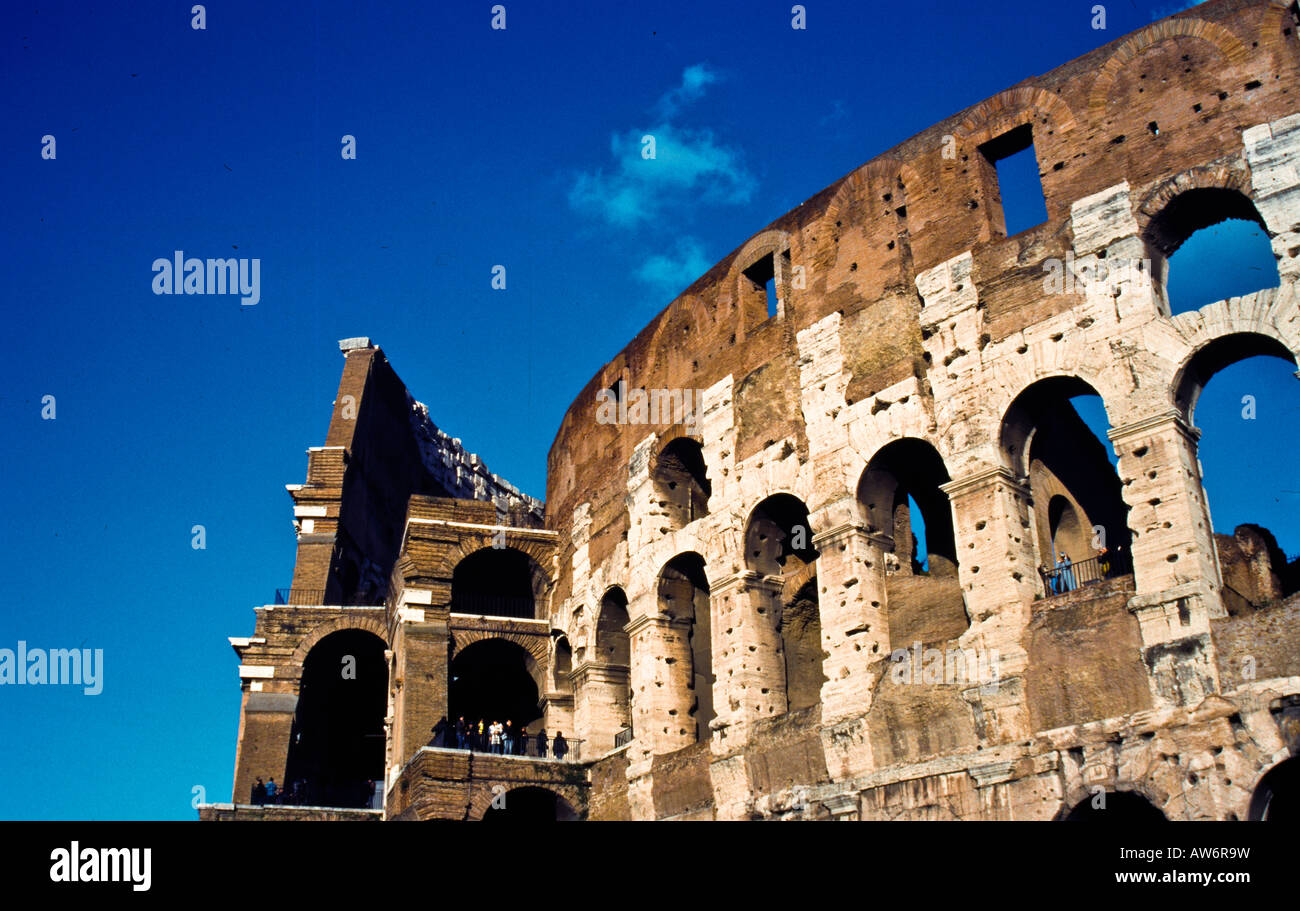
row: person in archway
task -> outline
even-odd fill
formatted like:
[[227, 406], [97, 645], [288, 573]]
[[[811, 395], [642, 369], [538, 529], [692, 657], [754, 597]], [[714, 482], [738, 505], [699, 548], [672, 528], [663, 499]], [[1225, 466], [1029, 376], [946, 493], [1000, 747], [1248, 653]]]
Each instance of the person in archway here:
[[258, 776], [252, 788], [251, 800], [254, 805], [263, 805], [266, 801], [266, 788], [264, 783], [260, 776]]
[[1071, 561], [1067, 553], [1063, 551], [1060, 556], [1057, 568], [1059, 572], [1059, 585], [1061, 593], [1072, 591], [1075, 587]]
[[528, 756], [528, 750], [529, 736], [524, 725], [520, 725], [516, 735], [516, 753], [521, 756]]
[[536, 738], [536, 755], [540, 758], [546, 758], [547, 754], [548, 744], [546, 733], [544, 728], [538, 730]]
[[455, 735], [457, 748], [462, 750], [466, 749], [466, 724], [464, 716], [462, 715], [458, 717], [455, 726]]
[[272, 776], [266, 783], [266, 802], [273, 804], [277, 802], [277, 786]]
[[561, 731], [557, 731], [552, 744], [552, 751], [557, 759], [563, 760], [568, 750], [568, 745]]
[[503, 727], [499, 721], [493, 721], [489, 727], [489, 742], [490, 752], [494, 754], [500, 754], [502, 751], [502, 735]]
[[477, 731], [475, 741], [475, 749], [481, 751], [485, 751], [485, 727], [484, 720], [480, 718], [477, 724]]
[[514, 752], [515, 738], [515, 732], [512, 727], [511, 719], [507, 719], [502, 730], [502, 748], [505, 755], [512, 755]]

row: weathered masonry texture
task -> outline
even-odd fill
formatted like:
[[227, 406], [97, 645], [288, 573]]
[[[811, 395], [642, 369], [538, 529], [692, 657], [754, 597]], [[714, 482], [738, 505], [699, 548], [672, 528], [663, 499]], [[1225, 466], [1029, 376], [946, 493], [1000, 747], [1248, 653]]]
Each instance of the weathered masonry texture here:
[[[588, 819], [1056, 819], [1101, 793], [1130, 792], [1172, 819], [1244, 819], [1258, 814], [1264, 777], [1300, 751], [1300, 607], [1295, 574], [1262, 528], [1213, 529], [1197, 458], [1196, 397], [1216, 371], [1249, 355], [1300, 356], [1300, 42], [1294, 3], [1214, 0], [1159, 22], [961, 112], [870, 161], [765, 228], [688, 288], [587, 384], [564, 417], [549, 455], [545, 511], [432, 427], [376, 347], [352, 341], [324, 448], [310, 450], [307, 484], [290, 488], [300, 529], [293, 588], [321, 596], [259, 609], [253, 637], [232, 640], [242, 661], [243, 705], [234, 792], [242, 804], [255, 775], [284, 777], [307, 654], [331, 632], [362, 629], [381, 641], [387, 669], [383, 792], [386, 818], [481, 818], [496, 786], [545, 788]], [[560, 764], [423, 748], [431, 725], [448, 712], [449, 668], [461, 651], [495, 638], [510, 642], [537, 686], [539, 724], [583, 741], [581, 762]], [[1194, 231], [1227, 217], [1254, 219], [1270, 237], [1281, 285], [1172, 316], [1164, 288], [1168, 257]], [[501, 616], [464, 609], [457, 568], [485, 549], [517, 554], [536, 612]], [[1048, 217], [1043, 225], [1006, 237], [995, 160], [1030, 138], [1035, 149]], [[1080, 391], [1101, 395], [1118, 472], [1065, 404]], [[640, 390], [703, 390], [690, 413], [650, 423], [635, 408]], [[1078, 564], [1096, 557], [1101, 577], [1059, 593], [1039, 570], [1066, 549]], [[1109, 281], [1045, 286], [1050, 260]], [[609, 389], [628, 399], [626, 423], [596, 420]], [[914, 553], [908, 502], [923, 512], [929, 553]], [[895, 673], [899, 654], [916, 657], [909, 680]], [[763, 286], [772, 280], [780, 303], [769, 317]], [[1110, 550], [1097, 557], [1095, 528], [1102, 528]]]

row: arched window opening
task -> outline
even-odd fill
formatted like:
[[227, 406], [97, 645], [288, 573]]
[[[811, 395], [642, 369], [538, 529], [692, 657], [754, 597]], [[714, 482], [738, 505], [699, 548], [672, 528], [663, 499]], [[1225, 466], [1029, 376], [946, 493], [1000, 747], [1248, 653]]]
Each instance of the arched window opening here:
[[556, 640], [554, 651], [553, 684], [557, 693], [572, 693], [572, 683], [570, 677], [573, 667], [573, 652], [567, 637], [561, 636]]
[[659, 610], [667, 616], [688, 621], [691, 667], [677, 669], [677, 673], [684, 673], [688, 686], [693, 690], [694, 702], [689, 714], [695, 723], [695, 742], [709, 739], [709, 724], [716, 716], [713, 706], [713, 682], [709, 587], [703, 558], [693, 552], [673, 557], [661, 572], [658, 590]]
[[1252, 795], [1248, 814], [1250, 820], [1295, 823], [1300, 820], [1300, 758], [1292, 757], [1275, 766], [1263, 776]]
[[367, 631], [350, 629], [336, 632], [321, 639], [306, 655], [283, 783], [279, 783], [287, 801], [302, 805], [350, 807], [370, 806], [375, 782], [383, 781], [388, 672], [382, 639]]
[[1224, 337], [1200, 349], [1184, 369], [1176, 393], [1177, 404], [1201, 432], [1196, 451], [1213, 526], [1222, 576], [1224, 605], [1232, 614], [1264, 606], [1300, 590], [1300, 484], [1295, 483], [1295, 453], [1300, 445], [1300, 390], [1294, 376], [1295, 362], [1282, 344], [1255, 334]]
[[711, 492], [701, 443], [689, 438], [679, 437], [665, 446], [658, 456], [652, 478], [659, 505], [667, 520], [667, 530], [680, 529], [708, 513], [708, 502]]
[[907, 437], [886, 445], [871, 459], [859, 483], [858, 496], [870, 532], [885, 541], [886, 601], [891, 648], [909, 648], [918, 641], [928, 644], [946, 641], [958, 636], [970, 626], [957, 575], [957, 562], [951, 507], [941, 486], [951, 480], [940, 455], [927, 441]]
[[626, 630], [629, 620], [626, 595], [620, 587], [613, 587], [602, 597], [595, 635], [595, 650], [598, 662], [605, 664], [608, 673], [616, 679], [613, 688], [613, 706], [614, 720], [620, 731], [630, 730], [632, 711], [632, 692], [630, 682], [630, 638]]
[[768, 497], [755, 508], [746, 531], [746, 563], [751, 571], [783, 577], [779, 616], [774, 618], [783, 656], [788, 712], [818, 704], [824, 679], [816, 563], [818, 553], [812, 545], [813, 532], [806, 505], [796, 497], [783, 493]]
[[580, 816], [570, 803], [559, 795], [547, 789], [534, 786], [527, 786], [509, 790], [499, 796], [483, 815], [483, 822], [524, 822], [575, 821]]
[[[527, 726], [542, 717], [537, 662], [529, 652], [521, 646], [503, 639], [485, 639], [467, 645], [455, 655], [450, 667], [449, 716], [453, 723], [463, 718], [470, 730], [476, 732], [478, 724], [482, 720], [485, 733], [490, 723], [511, 721], [511, 731], [527, 730]], [[479, 742], [476, 748], [485, 749], [490, 745]]]
[[536, 597], [537, 570], [528, 555], [515, 549], [491, 547], [477, 551], [460, 561], [453, 572], [451, 609], [453, 613], [534, 619], [536, 614]]
[[1118, 791], [1093, 795], [1081, 801], [1060, 819], [1067, 821], [1108, 822], [1125, 824], [1159, 822], [1167, 821], [1165, 814], [1153, 805], [1143, 795], [1130, 791]]
[[1073, 377], [1058, 377], [1038, 382], [1019, 395], [1004, 417], [1002, 435], [1005, 454], [1016, 472], [1028, 478], [1033, 504], [1032, 520], [1038, 551], [1039, 569], [1046, 596], [1056, 595], [1131, 572], [1131, 535], [1112, 448], [1103, 441], [1109, 427], [1100, 398], [1088, 383]]
[[752, 571], [768, 575], [788, 575], [813, 562], [818, 555], [812, 544], [813, 533], [809, 520], [807, 507], [795, 496], [782, 493], [768, 497], [755, 508], [747, 528], [746, 537], [746, 565]]
[[1216, 188], [1193, 189], [1176, 196], [1150, 224], [1146, 233], [1147, 248], [1152, 260], [1152, 268], [1170, 315], [1196, 310], [1214, 302], [1280, 285], [1280, 275], [1265, 223], [1248, 197], [1235, 190]]

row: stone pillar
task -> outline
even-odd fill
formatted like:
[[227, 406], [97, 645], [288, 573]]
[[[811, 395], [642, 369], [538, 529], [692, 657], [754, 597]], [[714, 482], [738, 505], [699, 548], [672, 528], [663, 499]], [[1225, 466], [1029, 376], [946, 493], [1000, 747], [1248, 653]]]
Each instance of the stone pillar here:
[[287, 759], [298, 698], [298, 681], [277, 681], [276, 691], [268, 691], [266, 687], [273, 681], [246, 683], [243, 689], [232, 802], [247, 803], [251, 801], [251, 789], [257, 777], [285, 782]]
[[574, 727], [585, 740], [584, 757], [591, 758], [602, 755], [613, 749], [616, 734], [631, 723], [631, 713], [629, 695], [629, 668], [621, 665], [586, 662], [575, 669], [573, 676], [575, 686]]
[[857, 521], [835, 526], [815, 536], [814, 545], [818, 551], [818, 595], [826, 680], [821, 690], [822, 722], [827, 725], [866, 714], [872, 701], [874, 676], [870, 670], [872, 665], [888, 657], [889, 639], [884, 552], [890, 547], [885, 538], [870, 533]]
[[544, 694], [545, 709], [543, 716], [543, 722], [549, 738], [553, 739], [557, 732], [564, 734], [566, 741], [570, 741], [571, 751], [576, 746], [583, 751], [577, 755], [584, 757], [589, 755], [585, 752], [587, 744], [576, 745], [571, 742], [575, 735], [575, 695], [571, 692], [553, 691]]
[[963, 694], [974, 710], [977, 731], [992, 744], [1025, 739], [1030, 733], [1023, 678], [1028, 656], [1023, 644], [1033, 601], [1041, 588], [1032, 533], [1032, 507], [1029, 486], [1003, 467], [983, 468], [941, 486], [952, 506], [959, 578], [971, 627], [962, 637], [962, 648], [973, 647], [987, 652], [999, 678], [996, 683], [971, 688]]
[[723, 753], [735, 748], [745, 740], [745, 727], [752, 722], [784, 713], [787, 708], [784, 653], [779, 629], [784, 581], [781, 576], [742, 571], [711, 584], [710, 609], [714, 631], [713, 669], [715, 677], [714, 704], [717, 716], [712, 726], [720, 733], [718, 748]]
[[449, 646], [448, 607], [427, 607], [433, 599], [433, 592], [417, 589], [404, 589], [399, 598], [392, 638], [395, 674], [391, 685], [393, 720], [390, 736], [390, 763], [402, 767], [422, 747], [428, 743], [433, 725], [448, 712]]
[[1147, 664], [1152, 671], [1151, 686], [1157, 705], [1196, 704], [1219, 687], [1209, 623], [1211, 618], [1227, 616], [1221, 602], [1218, 560], [1195, 446], [1200, 433], [1173, 410], [1112, 429], [1109, 434], [1119, 458], [1119, 472], [1124, 484], [1124, 500], [1128, 503], [1136, 593], [1129, 604], [1140, 624]]
[[628, 632], [630, 637], [635, 739], [635, 753], [640, 757], [671, 752], [696, 742], [695, 723], [690, 712], [695, 699], [691, 678], [690, 620], [643, 614], [630, 622]]

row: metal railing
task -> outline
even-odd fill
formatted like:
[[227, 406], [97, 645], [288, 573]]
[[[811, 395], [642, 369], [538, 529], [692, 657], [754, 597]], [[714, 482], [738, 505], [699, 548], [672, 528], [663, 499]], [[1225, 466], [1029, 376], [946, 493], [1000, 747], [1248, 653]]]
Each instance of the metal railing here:
[[633, 738], [633, 729], [629, 726], [616, 733], [614, 740], [614, 747], [617, 749], [631, 742]]
[[428, 745], [433, 747], [507, 756], [519, 756], [569, 762], [581, 762], [583, 739], [566, 737], [557, 738], [549, 737], [539, 741], [537, 734], [525, 735], [522, 739], [517, 737], [506, 737], [501, 744], [492, 744], [486, 730], [480, 737], [476, 729], [460, 737], [451, 731], [433, 738]]
[[1061, 562], [1052, 568], [1040, 567], [1040, 573], [1048, 596], [1068, 593], [1081, 587], [1124, 575], [1132, 572], [1131, 560], [1127, 552], [1107, 552], [1076, 563]]
[[506, 596], [458, 593], [453, 593], [451, 613], [531, 619], [535, 619], [535, 600], [530, 597]]

